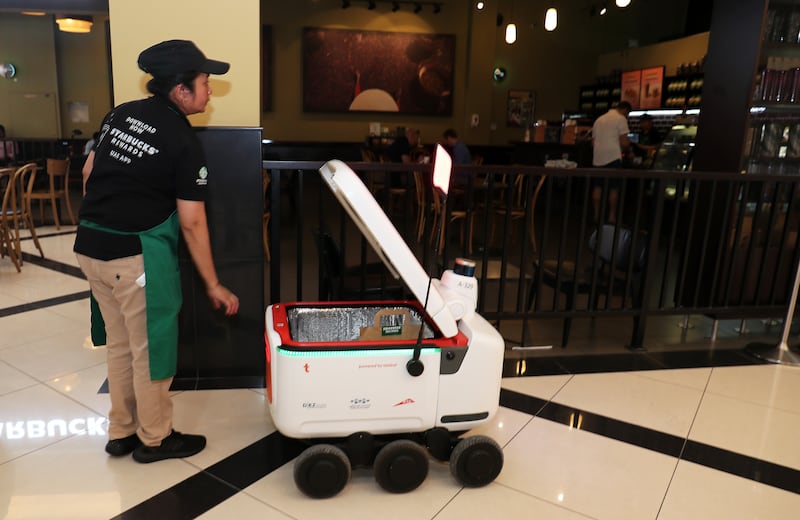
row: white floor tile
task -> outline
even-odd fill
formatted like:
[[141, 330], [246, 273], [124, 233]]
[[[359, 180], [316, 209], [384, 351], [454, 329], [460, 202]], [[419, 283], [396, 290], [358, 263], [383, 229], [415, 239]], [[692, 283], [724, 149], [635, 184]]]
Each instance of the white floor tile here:
[[434, 518], [438, 520], [497, 519], [519, 519], [576, 520], [585, 520], [589, 517], [495, 483], [478, 489], [464, 489]]
[[602, 373], [576, 375], [558, 392], [553, 401], [605, 416], [651, 428], [663, 432], [681, 436], [687, 435], [701, 398], [703, 391], [642, 376], [637, 373]]
[[[81, 323], [46, 309], [41, 309], [33, 312], [25, 312], [4, 317], [0, 317], [0, 351], [12, 347], [17, 347], [46, 338], [56, 337], [60, 335], [66, 330], [74, 330], [81, 327]], [[88, 325], [83, 328], [88, 332]], [[8, 306], [18, 305], [14, 303]]]
[[558, 392], [574, 376], [568, 375], [558, 375], [554, 376], [521, 377], [515, 378], [504, 378], [501, 383], [502, 387], [513, 391], [547, 400], [552, 399]]
[[676, 463], [676, 459], [542, 419], [535, 419], [504, 449], [505, 465], [496, 482], [550, 503], [595, 518], [642, 520], [655, 518]]
[[41, 384], [0, 396], [0, 468], [3, 463], [74, 436], [87, 436], [98, 437], [103, 443], [107, 441], [107, 423], [106, 418], [73, 401], [47, 386]]
[[533, 419], [530, 415], [512, 410], [501, 406], [491, 421], [466, 433], [464, 437], [476, 435], [484, 435], [492, 438], [502, 447], [509, 443], [514, 436], [526, 425]]
[[110, 406], [110, 400], [108, 394], [98, 392], [107, 377], [107, 367], [105, 362], [82, 370], [58, 377], [45, 382], [50, 387], [101, 415], [107, 416]]
[[[5, 363], [0, 360], [0, 396], [12, 392], [28, 387], [39, 384], [36, 380], [24, 374], [18, 370]], [[2, 416], [0, 416], [0, 420], [2, 420]]]
[[200, 467], [207, 467], [274, 432], [275, 428], [271, 419], [264, 396], [245, 389], [219, 390], [187, 391], [173, 396], [174, 410], [174, 428], [180, 432], [201, 434], [207, 437], [207, 446], [202, 452], [187, 460]]
[[0, 359], [40, 381], [46, 381], [106, 362], [106, 352], [102, 349], [91, 349], [84, 346], [86, 331], [82, 328], [73, 328], [49, 331], [56, 335], [30, 342], [18, 347], [10, 347], [0, 351]]
[[724, 367], [714, 368], [708, 388], [708, 392], [734, 398], [755, 404], [784, 410], [800, 415], [800, 368], [777, 365], [764, 365], [762, 366], [736, 367]]
[[249, 519], [268, 520], [288, 520], [292, 518], [284, 514], [264, 503], [253, 498], [245, 493], [239, 493], [206, 513], [196, 518], [206, 520], [228, 520], [232, 519], [245, 520]]
[[696, 368], [694, 369], [653, 370], [649, 371], [630, 372], [631, 374], [639, 376], [643, 378], [650, 379], [672, 384], [683, 386], [701, 391], [705, 389], [708, 383], [712, 370], [711, 368]]
[[706, 393], [691, 432], [690, 439], [728, 450], [758, 458], [800, 470], [800, 453], [797, 449], [797, 434], [800, 430], [800, 415], [777, 409], [757, 405], [732, 398]]
[[50, 518], [77, 520], [109, 518], [138, 504], [165, 489], [196, 473], [196, 468], [180, 460], [171, 460], [145, 465], [134, 462], [131, 457], [111, 458], [102, 450], [107, 439], [100, 437], [78, 436], [63, 441], [25, 456], [11, 464], [0, 464], [0, 496], [7, 494], [8, 508], [7, 520]]
[[680, 461], [676, 472], [657, 520], [683, 520], [693, 518], [708, 520], [752, 520], [756, 519], [773, 520], [796, 518], [800, 507], [800, 495], [785, 491], [684, 461]]

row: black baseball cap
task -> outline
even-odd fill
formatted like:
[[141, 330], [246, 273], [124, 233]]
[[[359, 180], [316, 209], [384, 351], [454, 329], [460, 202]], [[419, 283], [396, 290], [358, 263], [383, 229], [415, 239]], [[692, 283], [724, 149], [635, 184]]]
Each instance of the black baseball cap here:
[[152, 46], [141, 52], [138, 58], [138, 65], [140, 69], [156, 77], [166, 77], [192, 71], [214, 74], [225, 74], [230, 69], [230, 63], [208, 59], [192, 41], [184, 40], [168, 40]]

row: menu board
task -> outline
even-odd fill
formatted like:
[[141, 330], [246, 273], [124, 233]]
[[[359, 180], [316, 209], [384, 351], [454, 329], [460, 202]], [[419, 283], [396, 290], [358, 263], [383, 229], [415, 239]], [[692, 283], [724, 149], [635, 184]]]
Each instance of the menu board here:
[[621, 101], [627, 101], [633, 109], [639, 108], [642, 79], [642, 70], [634, 70], [636, 71], [623, 72], [621, 76]]
[[660, 108], [663, 89], [664, 66], [641, 70], [641, 86], [639, 102], [639, 108], [644, 109], [651, 109]]

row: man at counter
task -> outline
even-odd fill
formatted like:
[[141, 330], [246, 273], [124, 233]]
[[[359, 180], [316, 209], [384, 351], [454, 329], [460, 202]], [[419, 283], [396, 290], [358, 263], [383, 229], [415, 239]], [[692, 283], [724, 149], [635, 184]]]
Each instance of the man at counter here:
[[639, 120], [639, 131], [636, 135], [636, 140], [632, 145], [633, 151], [636, 157], [640, 157], [643, 164], [648, 164], [650, 159], [654, 156], [656, 150], [663, 139], [663, 135], [654, 127], [653, 118], [650, 114], [644, 113]]
[[[621, 101], [617, 106], [595, 120], [592, 130], [593, 156], [593, 166], [601, 168], [622, 168], [622, 151], [630, 147], [630, 141], [628, 137], [629, 130], [627, 119], [632, 107], [627, 101]], [[609, 215], [608, 222], [613, 224], [616, 220], [619, 187], [621, 183], [620, 179], [609, 179], [608, 207]], [[600, 210], [603, 187], [603, 179], [597, 178], [593, 182], [592, 199], [595, 222], [600, 222]]]

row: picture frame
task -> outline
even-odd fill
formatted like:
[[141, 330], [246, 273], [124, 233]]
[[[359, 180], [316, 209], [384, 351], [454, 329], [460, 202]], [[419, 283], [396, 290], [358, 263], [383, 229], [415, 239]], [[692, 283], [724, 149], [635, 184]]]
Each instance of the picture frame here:
[[320, 28], [304, 28], [302, 37], [303, 57], [303, 112], [391, 113], [432, 116], [451, 116], [452, 112], [455, 54], [455, 35], [348, 30]]
[[530, 125], [533, 120], [534, 108], [534, 92], [530, 90], [510, 90], [508, 92], [506, 126], [513, 128], [522, 128]]

